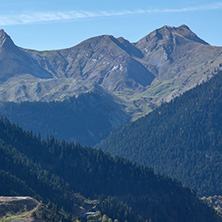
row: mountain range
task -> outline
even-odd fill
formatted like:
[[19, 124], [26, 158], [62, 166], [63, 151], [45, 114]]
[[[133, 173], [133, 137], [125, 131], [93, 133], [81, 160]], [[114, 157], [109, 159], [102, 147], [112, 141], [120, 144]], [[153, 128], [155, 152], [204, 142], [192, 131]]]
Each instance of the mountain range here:
[[[17, 47], [4, 31], [0, 29], [0, 113], [15, 122], [32, 131], [25, 131], [16, 124], [11, 124], [7, 118], [0, 117], [0, 196], [13, 195], [32, 196], [38, 201], [43, 201], [42, 210], [33, 213], [30, 217], [37, 217], [44, 221], [112, 221], [127, 222], [196, 221], [222, 221], [216, 213], [197, 197], [196, 192], [199, 196], [221, 194], [222, 181], [220, 177], [222, 160], [221, 151], [221, 138], [222, 48], [212, 46], [201, 39], [185, 25], [177, 27], [165, 26], [152, 32], [137, 42], [131, 43], [122, 37], [118, 38], [108, 35], [91, 38], [71, 48], [51, 51], [39, 51]], [[77, 142], [66, 142], [65, 140], [78, 141], [92, 145], [99, 142], [109, 134], [111, 135], [96, 146], [101, 149], [83, 147]], [[22, 205], [20, 213], [26, 208]], [[126, 157], [138, 163], [130, 162]], [[126, 125], [131, 119], [135, 121]], [[102, 150], [111, 152], [105, 154]], [[148, 113], [145, 117], [138, 118]]]
[[66, 49], [47, 51], [39, 51], [21, 48], [16, 46], [8, 35], [2, 29], [0, 32], [0, 66], [1, 70], [0, 79], [0, 101], [7, 101], [16, 102], [25, 101], [51, 101], [56, 100], [62, 101], [70, 97], [77, 96], [83, 93], [94, 91], [98, 87], [115, 98], [118, 98], [118, 103], [123, 105], [123, 110], [134, 119], [146, 114], [163, 102], [168, 101], [200, 83], [209, 79], [218, 71], [222, 69], [222, 48], [209, 45], [195, 34], [185, 25], [177, 27], [165, 26], [152, 32], [137, 42], [131, 43], [122, 37], [118, 38], [108, 35], [100, 36], [88, 39], [73, 47]]

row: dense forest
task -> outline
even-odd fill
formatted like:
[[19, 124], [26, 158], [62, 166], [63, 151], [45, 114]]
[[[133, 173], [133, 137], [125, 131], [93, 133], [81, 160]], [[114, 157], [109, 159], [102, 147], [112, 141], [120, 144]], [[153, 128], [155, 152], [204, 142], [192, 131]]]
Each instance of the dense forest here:
[[199, 85], [168, 103], [163, 104], [151, 113], [144, 117], [122, 128], [119, 132], [112, 134], [97, 146], [105, 151], [109, 151], [113, 155], [117, 155], [128, 158], [138, 163], [154, 168], [154, 170], [176, 178], [186, 185], [192, 188], [200, 195], [220, 195], [222, 191], [222, 134], [222, 72], [215, 76], [209, 82]]
[[82, 144], [93, 145], [97, 143], [110, 134], [110, 131], [117, 129], [124, 124], [129, 121], [129, 117], [122, 110], [121, 106], [114, 102], [110, 96], [104, 92], [96, 91], [80, 95], [76, 98], [72, 97], [64, 101], [50, 102], [24, 102], [18, 103], [8, 102], [0, 103], [0, 114], [7, 117], [11, 122], [19, 124], [23, 129], [32, 131], [37, 134], [40, 132], [42, 137], [45, 138], [49, 135], [52, 135], [59, 139], [63, 139], [67, 141], [77, 141]]
[[[151, 168], [141, 166], [119, 157], [112, 158], [110, 154], [106, 154], [100, 150], [86, 147], [82, 147], [79, 143], [60, 141], [51, 136], [44, 140], [32, 133], [24, 131], [16, 125], [10, 123], [6, 118], [0, 118], [0, 195], [28, 195], [33, 196], [38, 200], [42, 200], [46, 205], [49, 201], [63, 209], [68, 213], [73, 213], [75, 205], [81, 206], [85, 204], [80, 195], [95, 200], [96, 206], [96, 210], [101, 212], [101, 215], [105, 215], [112, 220], [118, 219], [119, 222], [152, 221], [158, 222], [163, 221], [185, 221], [189, 222], [200, 221], [211, 222], [220, 220], [213, 210], [196, 197], [198, 196], [188, 188], [184, 187], [178, 182], [170, 178], [163, 175], [156, 175]], [[87, 221], [97, 221], [92, 218]], [[86, 217], [80, 220], [87, 220]], [[74, 194], [78, 192], [82, 194]]]

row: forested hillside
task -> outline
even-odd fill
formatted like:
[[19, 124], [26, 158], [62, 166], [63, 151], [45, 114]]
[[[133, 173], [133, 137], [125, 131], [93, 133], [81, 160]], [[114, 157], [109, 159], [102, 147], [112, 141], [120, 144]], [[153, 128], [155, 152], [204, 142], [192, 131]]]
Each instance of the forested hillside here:
[[11, 125], [7, 119], [0, 118], [0, 125], [0, 195], [29, 195], [45, 202], [51, 201], [59, 206], [64, 208], [66, 212], [72, 213], [76, 204], [83, 207], [85, 203], [81, 201], [81, 195], [74, 195], [74, 192], [79, 192], [86, 197], [96, 199], [96, 209], [100, 211], [101, 215], [105, 214], [113, 220], [117, 219], [121, 222], [127, 221], [130, 222], [151, 220], [156, 222], [165, 221], [173, 222], [180, 221], [207, 221], [205, 222], [221, 221], [213, 211], [200, 201], [190, 189], [182, 187], [180, 183], [173, 180], [165, 176], [155, 175], [152, 169], [138, 165], [132, 163], [128, 160], [117, 157], [113, 158], [99, 150], [85, 147], [81, 147], [78, 143], [67, 143], [64, 141], [59, 142], [53, 136], [44, 140], [30, 132], [25, 132], [16, 125]]
[[41, 137], [45, 138], [48, 136], [52, 135], [59, 139], [63, 139], [67, 141], [77, 141], [82, 144], [93, 145], [99, 142], [104, 138], [109, 135], [110, 131], [115, 130], [119, 127], [128, 122], [129, 118], [126, 113], [122, 110], [121, 106], [114, 102], [110, 95], [103, 92], [96, 91], [90, 93], [82, 94], [77, 98], [73, 97], [62, 102], [61, 101], [53, 102], [24, 102], [18, 103], [6, 102], [0, 104], [0, 114], [7, 117], [11, 121], [20, 125], [24, 130], [32, 130], [35, 134], [41, 133]]
[[132, 160], [150, 167], [154, 168], [156, 172], [160, 172], [176, 178], [195, 190], [200, 195], [220, 195], [222, 192], [222, 148], [222, 73], [219, 73], [207, 83], [200, 85], [168, 103], [164, 104], [160, 107], [145, 117], [138, 120], [121, 129], [120, 131], [111, 135], [97, 146], [101, 148], [105, 151], [109, 151], [113, 155], [117, 155], [128, 158]]

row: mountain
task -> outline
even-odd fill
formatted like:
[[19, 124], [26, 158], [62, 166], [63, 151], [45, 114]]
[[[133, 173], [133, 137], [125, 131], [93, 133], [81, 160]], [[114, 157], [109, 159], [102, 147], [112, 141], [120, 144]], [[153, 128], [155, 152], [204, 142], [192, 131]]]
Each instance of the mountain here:
[[[102, 151], [86, 147], [82, 147], [77, 143], [66, 143], [65, 141], [59, 142], [53, 137], [44, 140], [39, 137], [35, 136], [30, 132], [26, 132], [13, 123], [13, 125], [6, 119], [0, 118], [0, 196], [16, 196], [34, 196], [38, 201], [42, 200], [57, 216], [60, 212], [64, 212], [70, 216], [65, 220], [61, 218], [62, 221], [77, 221], [81, 209], [86, 212], [93, 211], [89, 217], [83, 216], [86, 221], [99, 221], [97, 217], [105, 214], [112, 220], [116, 219], [120, 222], [126, 221], [130, 222], [155, 221], [168, 221], [172, 222], [181, 221], [190, 222], [194, 221], [217, 222], [221, 221], [217, 214], [197, 197], [194, 192], [168, 177], [154, 174], [153, 169], [134, 164], [128, 160], [117, 157], [113, 158], [108, 154], [103, 153]], [[43, 221], [59, 221], [55, 218], [48, 218], [42, 214]], [[94, 199], [88, 200], [81, 195]], [[99, 213], [94, 210], [101, 211]]]
[[222, 47], [215, 47], [210, 45], [201, 39], [185, 25], [182, 25], [178, 27], [165, 26], [154, 31], [137, 42], [135, 46], [142, 51], [144, 56], [143, 61], [144, 66], [156, 76], [150, 88], [146, 91], [152, 99], [152, 101], [155, 105], [159, 105], [163, 102], [169, 102], [170, 100], [201, 83], [208, 80], [219, 70], [221, 70], [222, 64]]
[[16, 46], [8, 35], [1, 28], [0, 33], [0, 66], [1, 68], [0, 81], [3, 82], [15, 76], [19, 76], [25, 74], [31, 75], [40, 78], [50, 78], [52, 77], [50, 73], [49, 73], [45, 70], [27, 53], [22, 49]]
[[[71, 78], [82, 81], [90, 81], [112, 91], [120, 90], [127, 87], [138, 88], [139, 85], [146, 86], [152, 82], [154, 76], [138, 62], [132, 58], [139, 55], [141, 52], [124, 39], [117, 39], [112, 36], [103, 35], [105, 36], [100, 36], [89, 39], [72, 48], [63, 50], [56, 51], [55, 50], [53, 56], [51, 52], [46, 53], [43, 58], [39, 59], [39, 63], [44, 65], [49, 72], [56, 77]], [[138, 69], [136, 73], [134, 69]]]
[[5, 101], [17, 102], [22, 101], [50, 101], [57, 100], [61, 101], [80, 94], [93, 91], [95, 88], [100, 87], [107, 93], [118, 97], [118, 103], [125, 105], [125, 110], [134, 120], [146, 114], [158, 106], [163, 102], [168, 101], [200, 83], [208, 80], [220, 70], [222, 69], [222, 48], [209, 45], [190, 30], [186, 25], [176, 27], [165, 26], [152, 32], [137, 42], [131, 43], [122, 37], [118, 38], [108, 35], [99, 36], [86, 40], [71, 48], [51, 51], [38, 51], [20, 48], [16, 46], [3, 30], [1, 31], [0, 64], [1, 71], [0, 100]]
[[221, 167], [222, 161], [222, 152], [221, 148], [222, 142], [221, 138], [222, 132], [222, 117], [221, 113], [222, 105], [222, 72], [220, 72], [208, 82], [195, 87], [168, 103], [163, 104], [145, 117], [141, 118], [125, 127], [118, 132], [112, 134], [98, 145], [99, 148], [109, 152], [113, 155], [118, 155], [132, 160], [150, 167], [154, 168], [155, 172], [160, 172], [174, 177], [193, 189], [201, 196], [205, 195], [208, 196], [220, 195], [222, 191]]
[[96, 91], [79, 95], [78, 98], [72, 97], [63, 101], [49, 102], [22, 102], [18, 103], [8, 102], [4, 102], [0, 103], [0, 115], [5, 116], [11, 121], [20, 125], [23, 129], [31, 131], [36, 134], [40, 133], [43, 138], [52, 135], [61, 140], [63, 139], [67, 141], [77, 141], [82, 144], [86, 144], [91, 146], [96, 144], [109, 135], [110, 132], [118, 129], [130, 121], [130, 117], [123, 111], [124, 109], [119, 103], [115, 102], [116, 99], [98, 88]]

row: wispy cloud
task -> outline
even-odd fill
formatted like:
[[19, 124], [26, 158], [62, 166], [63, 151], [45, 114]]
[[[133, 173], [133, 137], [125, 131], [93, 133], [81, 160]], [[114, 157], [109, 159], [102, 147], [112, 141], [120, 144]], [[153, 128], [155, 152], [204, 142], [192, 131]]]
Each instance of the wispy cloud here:
[[97, 12], [85, 11], [76, 11], [54, 12], [33, 12], [29, 13], [4, 15], [0, 15], [0, 25], [3, 26], [11, 25], [26, 24], [42, 23], [51, 22], [68, 21], [86, 19], [104, 17], [126, 16], [127, 15], [147, 14], [158, 13], [172, 13], [187, 12], [198, 11], [215, 10], [222, 9], [222, 3], [215, 3], [215, 4], [192, 7], [173, 9], [157, 9], [145, 10], [141, 9], [137, 10], [128, 10], [115, 12], [109, 11], [101, 11]]

